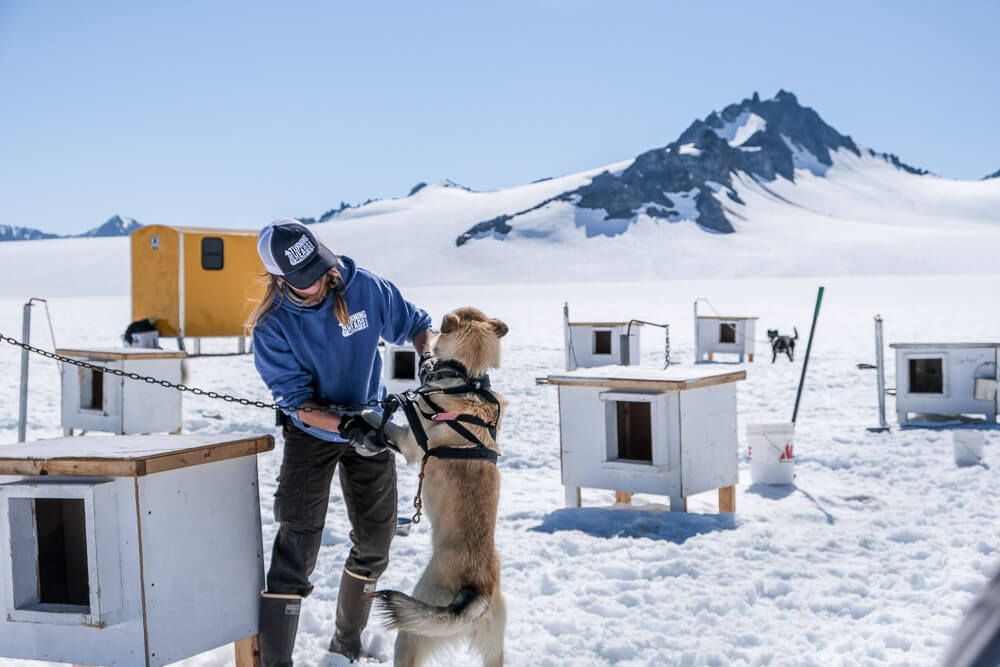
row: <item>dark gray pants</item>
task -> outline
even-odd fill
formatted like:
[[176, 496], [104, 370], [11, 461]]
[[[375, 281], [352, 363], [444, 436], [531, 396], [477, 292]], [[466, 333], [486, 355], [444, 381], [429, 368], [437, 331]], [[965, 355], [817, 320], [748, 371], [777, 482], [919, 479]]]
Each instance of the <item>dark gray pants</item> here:
[[350, 536], [352, 547], [344, 567], [353, 574], [370, 579], [377, 579], [387, 567], [389, 546], [395, 531], [397, 500], [397, 483], [394, 457], [389, 451], [370, 457], [360, 456], [350, 445], [324, 442], [287, 423], [284, 429], [284, 453], [274, 500], [274, 516], [279, 525], [267, 578], [267, 592], [307, 597], [312, 590], [309, 578], [316, 564], [326, 517], [332, 476], [339, 462], [342, 493], [352, 530]]

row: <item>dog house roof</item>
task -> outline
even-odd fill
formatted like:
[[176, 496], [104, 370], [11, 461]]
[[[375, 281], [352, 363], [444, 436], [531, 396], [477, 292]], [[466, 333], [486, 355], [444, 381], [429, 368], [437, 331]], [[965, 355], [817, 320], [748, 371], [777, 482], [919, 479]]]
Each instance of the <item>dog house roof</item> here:
[[[568, 326], [573, 327], [609, 328], [621, 327], [625, 327], [629, 326], [629, 321], [624, 322], [570, 322]], [[638, 327], [642, 326], [642, 322], [633, 322], [632, 327]]]
[[571, 386], [616, 388], [620, 389], [669, 390], [681, 390], [698, 388], [740, 381], [746, 379], [746, 371], [740, 370], [721, 372], [710, 369], [670, 369], [664, 370], [631, 366], [603, 366], [601, 367], [581, 369], [556, 375], [551, 375], [539, 381], [545, 384]]
[[732, 316], [710, 315], [698, 315], [697, 319], [716, 320], [757, 320], [760, 318], [756, 316]]
[[129, 359], [149, 360], [154, 359], [182, 359], [188, 356], [185, 352], [168, 350], [135, 348], [106, 348], [89, 350], [60, 348], [55, 350], [56, 354], [69, 357], [80, 357], [93, 360], [110, 361]]
[[274, 448], [274, 439], [269, 435], [237, 434], [206, 435], [114, 436], [79, 437], [66, 437], [0, 447], [0, 475], [25, 475], [137, 477], [160, 472], [262, 453]]
[[925, 349], [932, 348], [945, 349], [996, 348], [1000, 347], [1000, 343], [990, 342], [964, 343], [958, 343], [953, 342], [949, 343], [896, 343], [890, 344], [890, 348], [911, 349]]

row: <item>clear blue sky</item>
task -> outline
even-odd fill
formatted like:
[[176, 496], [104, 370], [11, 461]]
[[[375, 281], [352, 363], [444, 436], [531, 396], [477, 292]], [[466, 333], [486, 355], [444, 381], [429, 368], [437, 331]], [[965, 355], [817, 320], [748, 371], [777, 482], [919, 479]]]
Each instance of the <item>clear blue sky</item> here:
[[0, 222], [62, 233], [84, 231], [117, 212], [150, 223], [255, 227], [282, 215], [317, 215], [343, 201], [402, 195], [416, 182], [449, 178], [478, 189], [503, 187], [613, 162], [670, 142], [695, 118], [758, 91], [768, 97], [784, 87], [862, 145], [897, 153], [907, 162], [954, 178], [979, 178], [1000, 168], [1000, 98], [1000, 2], [710, 2], [548, 0], [495, 2], [175, 2], [0, 0]]

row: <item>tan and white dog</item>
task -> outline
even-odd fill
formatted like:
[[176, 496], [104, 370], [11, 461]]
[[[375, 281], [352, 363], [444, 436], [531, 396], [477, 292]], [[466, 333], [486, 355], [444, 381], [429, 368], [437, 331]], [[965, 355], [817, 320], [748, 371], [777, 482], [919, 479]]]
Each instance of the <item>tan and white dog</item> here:
[[[467, 641], [488, 666], [502, 665], [506, 611], [500, 583], [501, 566], [494, 536], [498, 508], [500, 476], [495, 462], [487, 459], [457, 459], [429, 456], [424, 467], [423, 507], [432, 525], [433, 555], [411, 596], [394, 590], [376, 593], [388, 627], [400, 630], [395, 647], [395, 664], [410, 667], [421, 665], [431, 654], [449, 644]], [[445, 315], [433, 351], [438, 361], [455, 360], [463, 365], [472, 379], [500, 366], [500, 340], [508, 331], [507, 325], [473, 308], [462, 308]], [[507, 401], [490, 390], [497, 403], [475, 394], [437, 394], [432, 398], [444, 412], [471, 415], [488, 422], [498, 420]], [[421, 417], [429, 451], [439, 447], [476, 447], [445, 423]], [[425, 457], [410, 428], [392, 438], [410, 464], [419, 463]], [[497, 443], [486, 428], [465, 422], [464, 426], [486, 447], [499, 454]], [[463, 384], [460, 378], [431, 379], [425, 387], [446, 388]]]

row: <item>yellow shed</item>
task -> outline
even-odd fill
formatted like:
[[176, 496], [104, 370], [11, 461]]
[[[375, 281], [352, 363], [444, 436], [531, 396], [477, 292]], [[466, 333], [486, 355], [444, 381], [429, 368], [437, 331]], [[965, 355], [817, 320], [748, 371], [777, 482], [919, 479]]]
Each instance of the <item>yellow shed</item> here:
[[131, 272], [132, 320], [154, 319], [160, 336], [183, 337], [243, 336], [244, 321], [263, 295], [265, 270], [256, 250], [257, 231], [151, 225], [142, 227], [131, 234]]

